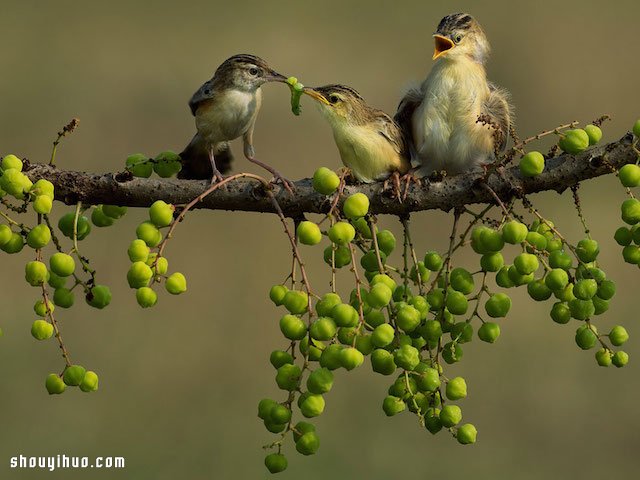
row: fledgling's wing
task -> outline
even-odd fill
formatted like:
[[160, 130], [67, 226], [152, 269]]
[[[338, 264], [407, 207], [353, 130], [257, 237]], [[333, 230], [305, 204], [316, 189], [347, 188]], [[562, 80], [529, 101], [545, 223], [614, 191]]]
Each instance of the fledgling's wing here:
[[374, 110], [373, 114], [374, 122], [377, 127], [379, 134], [383, 136], [392, 146], [398, 155], [401, 163], [397, 166], [400, 173], [406, 173], [410, 168], [409, 156], [405, 138], [399, 126], [391, 117], [381, 110]]
[[506, 146], [509, 135], [509, 131], [514, 121], [514, 116], [513, 107], [510, 102], [510, 95], [508, 91], [490, 82], [489, 87], [490, 93], [488, 98], [483, 105], [483, 114], [489, 118], [492, 126], [495, 130], [496, 152], [504, 150]]
[[415, 158], [415, 146], [413, 134], [413, 124], [412, 119], [415, 111], [420, 105], [423, 99], [423, 93], [417, 88], [411, 88], [401, 100], [398, 106], [394, 119], [398, 126], [404, 138], [405, 148], [404, 156], [410, 159]]
[[193, 95], [189, 101], [189, 105], [192, 115], [196, 116], [195, 115], [198, 108], [201, 103], [208, 100], [212, 100], [214, 90], [213, 85], [214, 77], [204, 83]]

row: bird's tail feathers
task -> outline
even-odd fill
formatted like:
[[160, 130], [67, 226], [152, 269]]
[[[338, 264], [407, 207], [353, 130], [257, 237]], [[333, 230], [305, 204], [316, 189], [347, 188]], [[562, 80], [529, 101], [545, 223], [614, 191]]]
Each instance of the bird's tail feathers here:
[[[185, 179], [211, 179], [213, 172], [209, 155], [209, 150], [207, 145], [197, 133], [191, 141], [180, 154], [182, 165], [182, 170], [178, 173], [178, 178]], [[231, 165], [233, 158], [228, 142], [221, 142], [214, 147], [214, 157], [217, 169], [222, 173], [226, 173], [231, 169]]]

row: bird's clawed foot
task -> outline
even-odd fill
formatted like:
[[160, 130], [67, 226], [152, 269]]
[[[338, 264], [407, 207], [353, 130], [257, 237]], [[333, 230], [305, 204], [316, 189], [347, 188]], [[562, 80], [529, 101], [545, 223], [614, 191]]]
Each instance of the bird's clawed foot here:
[[216, 183], [221, 182], [224, 178], [224, 177], [220, 171], [216, 169], [215, 169], [211, 178], [210, 183], [212, 185]]
[[273, 174], [273, 178], [270, 183], [273, 184], [280, 184], [292, 195], [293, 195], [294, 185], [292, 182], [284, 177], [276, 171], [274, 170]]
[[[413, 169], [401, 176], [397, 171], [393, 172], [385, 181], [382, 189], [386, 191], [391, 189], [394, 197], [401, 202], [405, 201], [408, 195], [410, 189], [411, 183], [415, 183], [417, 187], [422, 185], [422, 180], [415, 175], [415, 171]], [[390, 181], [394, 185], [390, 189]], [[404, 182], [404, 188], [401, 187]]]

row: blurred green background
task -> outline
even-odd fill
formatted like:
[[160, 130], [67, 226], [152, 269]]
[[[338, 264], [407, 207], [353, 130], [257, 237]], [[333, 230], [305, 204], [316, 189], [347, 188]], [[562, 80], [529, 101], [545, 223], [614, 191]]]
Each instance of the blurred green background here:
[[[72, 117], [80, 117], [80, 128], [59, 148], [58, 165], [93, 172], [119, 171], [129, 153], [182, 149], [195, 130], [186, 100], [227, 56], [252, 52], [268, 60], [274, 68], [309, 85], [337, 82], [353, 85], [373, 105], [392, 113], [405, 88], [429, 72], [432, 50], [431, 35], [442, 15], [465, 10], [479, 18], [494, 49], [488, 68], [490, 78], [513, 92], [519, 133], [525, 136], [573, 120], [587, 122], [606, 112], [614, 116], [605, 126], [605, 141], [620, 138], [640, 115], [636, 32], [640, 4], [634, 0], [561, 2], [383, 1], [266, 2], [253, 0], [172, 2], [0, 1], [0, 151], [46, 162], [55, 133]], [[97, 267], [99, 280], [112, 286], [115, 301], [103, 312], [82, 305], [58, 314], [72, 359], [100, 373], [100, 392], [88, 395], [75, 391], [49, 398], [43, 387], [45, 375], [62, 366], [54, 342], [38, 344], [28, 334], [37, 293], [21, 280], [27, 251], [18, 257], [1, 256], [0, 325], [6, 334], [0, 341], [1, 409], [0, 478], [254, 479], [266, 477], [260, 446], [272, 439], [255, 415], [257, 401], [264, 396], [280, 396], [267, 355], [285, 344], [276, 325], [281, 313], [267, 299], [268, 288], [288, 275], [290, 250], [275, 216], [200, 211], [189, 216], [166, 251], [172, 268], [187, 274], [189, 293], [172, 299], [163, 293], [156, 309], [141, 311], [125, 284], [126, 248], [145, 212], [132, 210], [117, 226], [90, 236], [81, 246]], [[322, 444], [317, 456], [302, 459], [288, 444], [290, 466], [281, 478], [409, 479], [436, 478], [594, 478], [637, 475], [640, 382], [638, 378], [637, 270], [624, 264], [612, 237], [624, 192], [614, 179], [599, 179], [583, 185], [583, 201], [594, 235], [602, 244], [601, 261], [620, 289], [611, 309], [598, 323], [602, 331], [623, 322], [633, 338], [626, 348], [633, 362], [622, 370], [597, 368], [592, 352], [584, 353], [573, 344], [574, 326], [557, 326], [548, 317], [549, 304], [533, 304], [518, 290], [498, 343], [492, 346], [476, 341], [465, 347], [465, 359], [449, 371], [465, 375], [471, 395], [462, 403], [465, 419], [479, 427], [479, 443], [463, 448], [445, 433], [434, 437], [420, 429], [412, 415], [385, 419], [380, 407], [389, 379], [372, 374], [368, 364], [351, 373], [339, 372], [324, 415], [316, 421]], [[339, 158], [327, 126], [309, 103], [299, 119], [290, 114], [287, 88], [268, 84], [255, 138], [258, 156], [294, 179], [309, 175], [319, 166], [339, 167]], [[9, 469], [9, 457], [20, 455], [125, 456], [126, 470], [47, 472]], [[417, 251], [444, 248], [450, 217], [434, 212], [413, 216]], [[550, 193], [532, 199], [575, 242], [581, 234], [569, 196]], [[317, 290], [328, 288], [328, 272], [321, 264], [321, 248], [303, 249]], [[255, 171], [235, 144], [236, 170]], [[396, 218], [387, 218], [382, 223], [398, 231]], [[461, 264], [478, 261], [463, 254]]]

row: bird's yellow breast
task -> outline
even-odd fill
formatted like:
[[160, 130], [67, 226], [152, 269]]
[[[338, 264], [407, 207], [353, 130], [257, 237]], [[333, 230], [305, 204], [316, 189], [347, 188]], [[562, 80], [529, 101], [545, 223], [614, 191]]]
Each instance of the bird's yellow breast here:
[[338, 147], [343, 164], [351, 170], [356, 178], [360, 181], [368, 183], [387, 177], [390, 172], [402, 169], [403, 161], [393, 145], [373, 127], [369, 126], [340, 125], [332, 123], [335, 142]]

